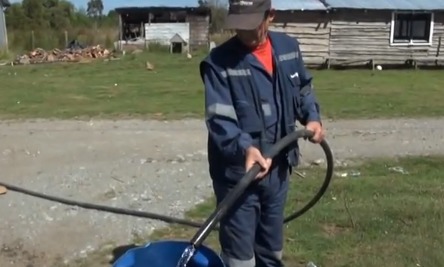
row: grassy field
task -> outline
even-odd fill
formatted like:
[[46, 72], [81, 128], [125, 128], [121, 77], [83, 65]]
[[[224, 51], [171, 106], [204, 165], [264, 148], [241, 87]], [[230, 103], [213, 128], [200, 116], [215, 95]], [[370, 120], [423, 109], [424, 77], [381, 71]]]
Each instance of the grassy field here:
[[[371, 267], [387, 266], [394, 267], [417, 266], [441, 266], [444, 261], [444, 191], [442, 179], [444, 157], [409, 157], [396, 159], [374, 159], [354, 168], [336, 168], [338, 172], [357, 170], [361, 171], [361, 176], [344, 178], [336, 176], [327, 192], [317, 205], [302, 216], [288, 224], [285, 231], [285, 264], [290, 267], [304, 267], [311, 261], [318, 266], [335, 267], [360, 266]], [[296, 175], [292, 179], [291, 188], [287, 204], [287, 215], [304, 206], [319, 188], [324, 174], [321, 167], [312, 167], [304, 170], [307, 176], [303, 179]], [[135, 237], [135, 245], [141, 245], [150, 240], [158, 240], [171, 239], [188, 240], [198, 231], [194, 228], [172, 226], [158, 230], [149, 237]], [[110, 250], [102, 250], [74, 263], [70, 267], [91, 267], [107, 265], [110, 261]], [[197, 221], [204, 221], [214, 209], [214, 199], [211, 199], [188, 212], [187, 218]], [[204, 243], [219, 252], [217, 232], [213, 232]], [[392, 167], [401, 167], [407, 174], [391, 170]]]
[[[395, 267], [414, 266], [441, 266], [444, 261], [444, 190], [442, 184], [443, 163], [444, 158], [424, 157], [420, 158], [404, 158], [396, 160], [373, 160], [357, 168], [361, 173], [360, 177], [335, 178], [329, 190], [319, 204], [297, 220], [289, 223], [286, 231], [285, 256], [286, 266], [305, 266], [310, 260], [319, 266], [337, 267], [342, 266], [364, 266], [368, 267], [385, 266]], [[301, 208], [314, 194], [319, 187], [324, 174], [319, 167], [307, 170], [307, 178], [293, 177], [291, 193], [288, 201], [287, 214]], [[195, 233], [195, 229], [176, 227], [159, 230], [152, 237], [156, 239], [189, 239]], [[212, 212], [214, 203], [210, 201], [189, 212], [188, 216], [196, 220], [203, 220]], [[207, 244], [218, 250], [214, 231]], [[403, 174], [390, 170], [390, 167], [402, 166], [409, 174]]]
[[[203, 55], [197, 55], [190, 60], [183, 56], [171, 55], [163, 53], [146, 53], [135, 55], [126, 55], [122, 60], [77, 64], [61, 64], [22, 66], [0, 66], [0, 118], [6, 119], [51, 117], [56, 118], [88, 118], [92, 117], [113, 118], [119, 117], [168, 118], [199, 117], [203, 111], [203, 87], [198, 74], [198, 64]], [[444, 115], [443, 72], [430, 70], [422, 71], [381, 71], [373, 72], [368, 70], [330, 71], [313, 71], [318, 98], [321, 104], [324, 117], [337, 118], [415, 117]], [[152, 71], [148, 71], [145, 66], [147, 60], [156, 68]]]

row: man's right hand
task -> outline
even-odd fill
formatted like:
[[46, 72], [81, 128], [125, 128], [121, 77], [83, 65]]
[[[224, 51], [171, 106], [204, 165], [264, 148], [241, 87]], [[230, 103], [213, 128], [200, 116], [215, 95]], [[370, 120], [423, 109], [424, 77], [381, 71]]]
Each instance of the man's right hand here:
[[262, 171], [258, 174], [256, 178], [260, 179], [264, 177], [268, 172], [272, 162], [273, 161], [269, 158], [265, 159], [262, 155], [260, 151], [255, 147], [249, 147], [246, 151], [246, 171], [248, 172], [252, 167], [255, 163], [257, 163], [262, 167]]

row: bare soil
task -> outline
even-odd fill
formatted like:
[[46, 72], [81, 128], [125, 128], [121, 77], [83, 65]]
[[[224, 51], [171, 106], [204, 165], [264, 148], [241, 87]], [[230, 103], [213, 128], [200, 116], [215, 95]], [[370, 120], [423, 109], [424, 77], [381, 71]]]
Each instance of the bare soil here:
[[[192, 120], [168, 122], [135, 120], [113, 121], [59, 121], [37, 120], [16, 122], [12, 121], [0, 123], [0, 155], [1, 181], [44, 193], [89, 202], [119, 207], [143, 210], [181, 217], [184, 212], [211, 194], [211, 190], [206, 161], [206, 133], [202, 121]], [[161, 222], [76, 208], [10, 191], [0, 197], [0, 266], [29, 267], [57, 266], [79, 257], [86, 257], [90, 251], [128, 244], [136, 238], [148, 235], [153, 229], [166, 225]], [[360, 160], [369, 157], [444, 154], [444, 119], [325, 121], [328, 139], [338, 162]], [[301, 142], [303, 161], [309, 162], [323, 157], [321, 149], [308, 142]]]

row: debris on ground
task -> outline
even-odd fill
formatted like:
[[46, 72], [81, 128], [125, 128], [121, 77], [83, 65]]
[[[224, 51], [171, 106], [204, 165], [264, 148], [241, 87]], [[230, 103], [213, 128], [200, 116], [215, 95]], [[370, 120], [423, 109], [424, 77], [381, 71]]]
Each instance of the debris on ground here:
[[336, 159], [334, 164], [336, 168], [337, 167], [347, 167], [349, 164], [345, 161], [343, 161]]
[[150, 71], [154, 70], [154, 65], [147, 61], [146, 64], [146, 69]]
[[302, 178], [306, 178], [306, 172], [303, 172], [295, 171], [295, 174]]
[[321, 165], [325, 163], [325, 160], [321, 158], [313, 161], [312, 160], [312, 165], [317, 165], [317, 166]]
[[334, 174], [338, 177], [357, 177], [361, 176], [361, 173], [359, 171], [353, 170], [352, 171], [344, 172], [337, 172]]
[[[356, 170], [348, 170], [350, 171], [335, 172], [335, 176], [338, 177], [344, 177], [342, 178], [349, 177], [357, 177], [361, 176], [361, 172], [360, 172]], [[407, 175], [410, 173], [402, 167], [400, 166], [396, 166], [394, 167], [389, 167], [388, 170], [392, 172], [400, 173], [401, 174]]]
[[17, 57], [13, 64], [18, 65], [23, 65], [43, 63], [64, 62], [77, 62], [101, 58], [107, 58], [112, 56], [112, 53], [108, 49], [104, 48], [99, 45], [82, 48], [77, 47], [62, 49], [54, 49], [49, 51], [39, 48], [33, 50], [25, 54], [17, 56]]
[[401, 166], [397, 166], [395, 167], [390, 167], [389, 170], [395, 172], [402, 174], [409, 174], [409, 172], [402, 167]]
[[3, 186], [0, 186], [0, 195], [3, 195], [7, 193], [7, 188]]

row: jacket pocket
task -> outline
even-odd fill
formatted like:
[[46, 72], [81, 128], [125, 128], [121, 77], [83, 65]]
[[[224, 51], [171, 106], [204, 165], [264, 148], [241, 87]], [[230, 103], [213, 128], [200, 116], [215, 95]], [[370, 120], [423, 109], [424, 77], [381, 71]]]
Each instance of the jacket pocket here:
[[295, 119], [300, 119], [302, 115], [301, 108], [301, 95], [300, 97], [301, 83], [299, 77], [295, 77], [287, 76], [288, 77], [291, 89], [291, 104], [293, 108]]
[[236, 110], [237, 115], [239, 123], [240, 126], [243, 131], [249, 133], [253, 135], [261, 132], [262, 128], [260, 117], [258, 116], [254, 107], [246, 103], [240, 103], [242, 104], [237, 103]]
[[262, 99], [261, 102], [261, 107], [264, 117], [264, 122], [265, 126], [268, 130], [269, 127], [275, 126], [277, 122], [277, 116], [276, 118], [277, 111], [276, 113], [276, 108], [273, 104], [268, 102], [268, 100]]

